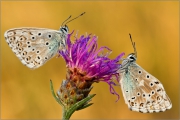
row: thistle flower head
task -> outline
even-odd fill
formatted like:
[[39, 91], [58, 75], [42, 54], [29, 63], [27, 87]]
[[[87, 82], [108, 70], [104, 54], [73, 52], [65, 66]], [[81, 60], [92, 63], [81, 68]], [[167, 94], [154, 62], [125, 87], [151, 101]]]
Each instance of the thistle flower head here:
[[[59, 51], [59, 53], [64, 59], [66, 63], [67, 70], [66, 81], [68, 80], [70, 81], [65, 85], [66, 82], [64, 82], [64, 86], [66, 86], [66, 87], [61, 86], [61, 91], [67, 91], [67, 85], [68, 83], [70, 87], [74, 89], [74, 94], [79, 94], [77, 95], [83, 94], [82, 97], [83, 98], [87, 97], [91, 89], [91, 87], [92, 83], [102, 81], [107, 83], [110, 87], [110, 92], [113, 94], [117, 95], [119, 100], [119, 96], [116, 92], [113, 87], [113, 85], [117, 85], [113, 82], [113, 78], [119, 81], [119, 76], [118, 71], [120, 68], [119, 60], [120, 60], [124, 53], [121, 54], [114, 59], [112, 59], [108, 58], [108, 57], [111, 52], [111, 50], [107, 47], [102, 47], [98, 49], [97, 48], [97, 38], [98, 37], [89, 35], [87, 36], [81, 36], [80, 38], [76, 39], [74, 43], [71, 41], [71, 37], [73, 33], [69, 34], [68, 33], [67, 42], [67, 47], [65, 51]], [[101, 53], [105, 50], [109, 51], [105, 54]], [[71, 93], [67, 92], [65, 93], [69, 94]]]

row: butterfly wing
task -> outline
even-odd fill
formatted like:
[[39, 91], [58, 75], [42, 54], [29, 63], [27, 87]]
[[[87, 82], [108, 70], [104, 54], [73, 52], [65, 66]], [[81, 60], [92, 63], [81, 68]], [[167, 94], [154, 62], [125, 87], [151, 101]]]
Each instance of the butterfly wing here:
[[12, 50], [24, 65], [28, 67], [33, 69], [37, 68], [41, 66], [45, 63], [57, 53], [59, 49], [63, 49], [65, 46], [65, 35], [64, 37], [61, 31], [52, 30], [43, 28], [14, 28], [16, 29], [11, 29], [5, 32], [4, 36], [5, 36], [6, 41]]
[[171, 108], [172, 106], [172, 104], [168, 96], [165, 91], [163, 86], [160, 82], [160, 81], [150, 74], [143, 69], [138, 65], [135, 63], [131, 63], [129, 66], [127, 71], [125, 72], [120, 73], [121, 75], [121, 79], [120, 81], [121, 87], [125, 101], [125, 102], [132, 111], [135, 111], [145, 113], [161, 112]]

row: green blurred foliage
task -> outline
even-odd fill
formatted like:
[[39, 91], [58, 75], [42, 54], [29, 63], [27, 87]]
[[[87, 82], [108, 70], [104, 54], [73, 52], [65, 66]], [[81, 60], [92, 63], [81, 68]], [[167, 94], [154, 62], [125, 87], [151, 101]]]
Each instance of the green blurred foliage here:
[[133, 119], [173, 119], [178, 118], [179, 108], [179, 36], [179, 3], [171, 1], [163, 1], [151, 2], [145, 1], [141, 2], [125, 1], [89, 1], [85, 2], [67, 1], [56, 2], [46, 1], [14, 1], [1, 1], [1, 73], [1, 115], [3, 119], [58, 119], [62, 117], [61, 108], [51, 95], [49, 84], [49, 79], [53, 80], [55, 90], [58, 90], [59, 87], [66, 74], [65, 61], [61, 58], [54, 58], [49, 61], [43, 66], [36, 70], [32, 70], [22, 65], [18, 58], [14, 54], [5, 41], [3, 35], [5, 31], [11, 28], [22, 27], [36, 27], [54, 29], [58, 30], [62, 22], [70, 15], [76, 16], [83, 12], [87, 12], [84, 16], [68, 24], [70, 31], [75, 30], [79, 30], [78, 35], [89, 33], [97, 35], [99, 39], [97, 44], [100, 46], [107, 46], [113, 50], [110, 58], [114, 58], [123, 51], [127, 55], [133, 51], [128, 34], [131, 33], [133, 39], [136, 43], [138, 54], [137, 63], [150, 73], [158, 78], [163, 84], [165, 89], [171, 100], [173, 105], [172, 109], [165, 112], [150, 114], [144, 114], [130, 111], [125, 103], [119, 86], [115, 87], [121, 97], [119, 101], [115, 103], [116, 96], [110, 94], [108, 85], [104, 83], [95, 83], [91, 93], [96, 95], [92, 102], [95, 104], [85, 110], [79, 111], [73, 114], [72, 119]]

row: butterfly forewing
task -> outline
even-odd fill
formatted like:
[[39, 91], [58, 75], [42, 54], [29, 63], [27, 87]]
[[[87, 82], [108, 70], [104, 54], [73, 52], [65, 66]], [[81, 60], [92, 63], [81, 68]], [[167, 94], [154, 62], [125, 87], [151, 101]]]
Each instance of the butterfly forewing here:
[[121, 72], [121, 78], [120, 82], [123, 93], [124, 98], [126, 103], [131, 110], [134, 111], [145, 113], [161, 112], [171, 108], [172, 106], [172, 104], [164, 89], [163, 85], [161, 84], [159, 80], [147, 72], [134, 62], [132, 62], [128, 67], [127, 71], [125, 72]]
[[16, 29], [11, 29], [5, 32], [4, 36], [5, 36], [6, 41], [12, 50], [20, 60], [23, 64], [30, 68], [34, 69], [39, 67], [43, 65], [45, 63], [51, 58], [60, 50], [65, 48], [65, 45], [66, 35], [61, 32], [63, 31], [58, 31], [49, 29], [41, 28], [14, 28]]

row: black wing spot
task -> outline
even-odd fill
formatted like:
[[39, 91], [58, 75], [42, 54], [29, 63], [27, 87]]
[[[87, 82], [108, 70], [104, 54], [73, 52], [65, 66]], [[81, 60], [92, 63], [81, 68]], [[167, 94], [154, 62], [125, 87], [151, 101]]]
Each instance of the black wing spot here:
[[31, 40], [35, 40], [35, 37], [34, 36], [30, 37], [33, 39]]
[[38, 59], [41, 59], [40, 56], [37, 56]]
[[140, 74], [143, 72], [140, 70], [137, 72]]
[[38, 36], [41, 36], [42, 34], [43, 33], [38, 33]]
[[48, 48], [51, 49], [51, 47]]
[[29, 48], [32, 46], [28, 45], [28, 49]]
[[151, 82], [150, 85], [152, 88], [154, 84]]
[[37, 54], [41, 52], [40, 51], [36, 51]]
[[130, 98], [132, 99], [136, 99], [135, 95], [134, 97]]
[[49, 38], [51, 38], [53, 36], [49, 34], [48, 37]]
[[49, 42], [44, 43], [47, 45], [49, 45]]
[[130, 91], [126, 90], [126, 94], [127, 93]]
[[158, 80], [157, 82], [153, 82], [156, 84], [159, 84]]
[[151, 76], [147, 75], [146, 77], [149, 78]]
[[140, 96], [140, 93], [138, 91], [137, 96]]
[[45, 57], [46, 60], [49, 58]]

